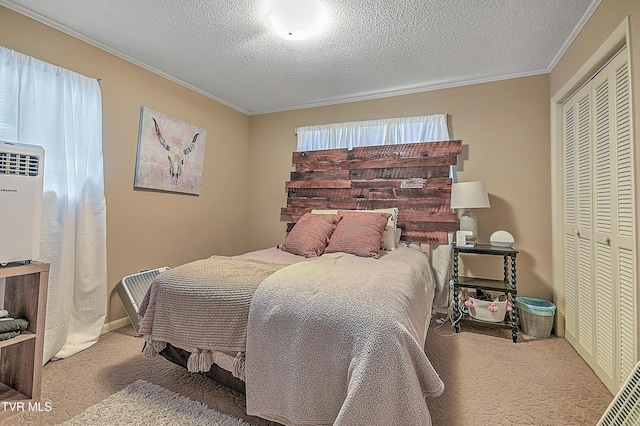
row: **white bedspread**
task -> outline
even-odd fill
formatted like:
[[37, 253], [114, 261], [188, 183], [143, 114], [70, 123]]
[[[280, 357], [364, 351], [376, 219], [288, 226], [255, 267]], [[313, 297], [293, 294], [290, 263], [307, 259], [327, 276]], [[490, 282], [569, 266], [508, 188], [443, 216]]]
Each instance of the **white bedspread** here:
[[328, 254], [312, 262], [303, 262], [281, 269], [264, 280], [254, 295], [249, 312], [245, 369], [247, 413], [287, 424], [384, 424], [425, 425], [432, 424], [424, 396], [439, 396], [445, 387], [425, 354], [424, 347], [434, 292], [433, 276], [426, 256], [411, 249], [401, 247], [395, 251], [386, 253], [379, 259], [362, 258], [342, 253]]

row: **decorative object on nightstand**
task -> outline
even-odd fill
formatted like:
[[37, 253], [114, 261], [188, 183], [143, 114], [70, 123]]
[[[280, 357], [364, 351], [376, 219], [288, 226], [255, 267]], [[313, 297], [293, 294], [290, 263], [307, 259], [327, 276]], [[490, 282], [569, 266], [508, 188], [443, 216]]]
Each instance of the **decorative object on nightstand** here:
[[470, 243], [467, 242], [468, 238], [472, 235], [471, 231], [458, 230], [457, 232], [456, 230], [456, 245], [459, 247], [471, 247], [475, 245], [475, 241], [474, 241]]
[[451, 203], [450, 207], [453, 209], [465, 208], [465, 212], [460, 216], [460, 231], [469, 231], [472, 233], [466, 237], [466, 241], [467, 245], [471, 245], [475, 244], [477, 237], [477, 218], [475, 214], [468, 209], [475, 208], [486, 208], [490, 207], [488, 195], [484, 182], [461, 182], [453, 184], [451, 194]]
[[498, 230], [493, 233], [490, 237], [490, 245], [498, 247], [512, 247], [514, 243], [514, 238], [509, 232], [502, 230]]

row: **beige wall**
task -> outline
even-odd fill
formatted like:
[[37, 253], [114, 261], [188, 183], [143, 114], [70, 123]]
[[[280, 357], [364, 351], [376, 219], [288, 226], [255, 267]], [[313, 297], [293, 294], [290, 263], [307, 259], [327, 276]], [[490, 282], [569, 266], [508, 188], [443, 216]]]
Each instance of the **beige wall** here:
[[638, 99], [640, 88], [637, 83], [640, 76], [640, 69], [636, 58], [640, 58], [640, 0], [602, 0], [599, 6], [550, 74], [550, 90], [551, 96], [555, 95], [596, 51], [622, 22], [626, 17], [630, 16], [632, 68], [635, 98]]
[[[519, 294], [552, 299], [551, 270], [550, 161], [549, 136], [550, 128], [548, 75], [536, 76], [360, 102], [260, 115], [250, 116], [250, 185], [249, 250], [278, 244], [284, 237], [287, 217], [280, 219], [279, 210], [287, 204], [284, 184], [291, 170], [291, 154], [296, 148], [295, 127], [340, 122], [439, 113], [449, 113], [452, 138], [462, 140], [465, 154], [458, 175], [460, 181], [485, 181], [490, 197], [491, 209], [475, 209], [479, 222], [479, 241], [487, 243], [492, 232], [501, 228], [513, 233], [519, 253], [517, 263]], [[502, 258], [484, 258], [466, 261], [466, 273], [480, 276], [500, 278], [502, 273]]]
[[[0, 45], [102, 80], [104, 128], [103, 137], [107, 206], [108, 243], [109, 322], [126, 316], [113, 289], [116, 282], [123, 276], [141, 269], [166, 265], [171, 266], [213, 254], [232, 254], [273, 245], [283, 241], [286, 222], [278, 213], [286, 203], [284, 184], [291, 170], [291, 154], [296, 144], [294, 130], [297, 126], [447, 112], [453, 137], [463, 141], [465, 153], [458, 176], [460, 181], [484, 180], [490, 193], [491, 209], [476, 210], [480, 224], [479, 241], [487, 242], [491, 233], [498, 229], [506, 229], [514, 235], [518, 251], [518, 284], [519, 294], [552, 299], [551, 220], [550, 96], [557, 92], [627, 14], [637, 34], [640, 3], [636, 0], [603, 0], [593, 17], [550, 75], [543, 75], [360, 102], [253, 116], [249, 117], [76, 39], [0, 6]], [[133, 190], [139, 111], [142, 104], [197, 125], [208, 130], [202, 190], [200, 197]], [[467, 273], [491, 277], [500, 276], [501, 266], [493, 261], [467, 261]], [[640, 58], [640, 41], [632, 45], [632, 55]], [[639, 69], [634, 63], [634, 82], [638, 80]], [[638, 98], [638, 85], [634, 83], [634, 96]]]
[[[633, 97], [640, 100], [640, 67], [634, 58], [640, 58], [640, 2], [636, 0], [603, 0], [587, 24], [550, 74], [368, 101], [255, 116], [250, 117], [250, 228], [249, 248], [254, 249], [276, 244], [283, 239], [286, 221], [278, 216], [279, 208], [287, 204], [284, 183], [291, 169], [290, 156], [296, 145], [294, 129], [299, 126], [445, 112], [449, 114], [453, 139], [462, 139], [465, 149], [464, 161], [458, 175], [460, 181], [483, 180], [490, 194], [491, 209], [475, 210], [480, 223], [479, 242], [487, 242], [493, 230], [506, 229], [514, 235], [519, 253], [517, 263], [518, 294], [555, 300], [552, 261], [550, 100], [569, 80], [626, 17], [630, 15]], [[466, 273], [478, 276], [496, 276], [496, 262], [475, 259], [465, 263]], [[636, 129], [639, 120], [635, 113]]]
[[[243, 114], [92, 46], [0, 6], [0, 45], [88, 76], [102, 79], [103, 113], [103, 146], [105, 166], [105, 188], [107, 207], [108, 288], [109, 296], [107, 323], [127, 316], [114, 289], [116, 283], [124, 276], [141, 270], [164, 266], [173, 266], [215, 254], [236, 254], [246, 250], [247, 238], [246, 234], [248, 191], [248, 117]], [[143, 105], [206, 129], [207, 133], [201, 196], [133, 190], [140, 109]]]

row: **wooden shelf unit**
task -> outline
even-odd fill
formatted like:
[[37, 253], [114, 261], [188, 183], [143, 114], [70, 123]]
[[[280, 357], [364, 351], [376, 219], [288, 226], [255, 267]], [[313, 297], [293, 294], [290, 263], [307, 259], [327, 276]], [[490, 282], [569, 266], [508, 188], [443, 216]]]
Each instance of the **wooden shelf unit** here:
[[[500, 247], [483, 244], [471, 246], [458, 246], [454, 244], [452, 253], [453, 257], [453, 269], [452, 274], [454, 329], [457, 334], [460, 330], [460, 322], [465, 321], [478, 325], [511, 329], [513, 343], [517, 342], [518, 321], [515, 303], [517, 294], [516, 277], [516, 256], [518, 252], [510, 247]], [[471, 289], [490, 290], [504, 293], [512, 306], [512, 310], [506, 312], [504, 320], [500, 322], [490, 322], [478, 320], [465, 313], [458, 298], [459, 292], [466, 288]], [[479, 278], [460, 276], [458, 268], [460, 254], [503, 256], [503, 280]]]
[[[0, 402], [22, 402], [26, 405], [40, 400], [43, 358], [43, 345], [49, 270], [49, 264], [37, 262], [27, 264], [13, 263], [0, 268], [0, 279], [5, 278], [4, 307], [14, 318], [25, 318], [30, 322], [27, 330], [17, 337], [0, 342]], [[0, 406], [0, 421], [18, 412], [7, 408]]]

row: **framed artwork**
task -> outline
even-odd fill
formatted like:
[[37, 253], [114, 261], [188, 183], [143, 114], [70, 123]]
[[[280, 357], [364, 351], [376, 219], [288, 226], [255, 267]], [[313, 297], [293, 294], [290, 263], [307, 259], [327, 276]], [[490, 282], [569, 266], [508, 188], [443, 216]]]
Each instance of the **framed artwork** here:
[[201, 186], [206, 137], [206, 130], [143, 106], [141, 107], [134, 187], [141, 188], [199, 195]]

